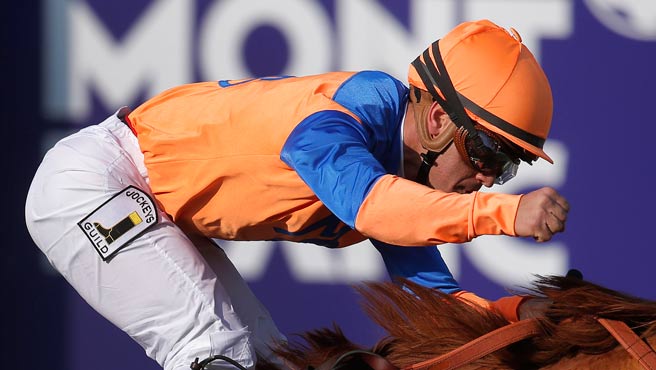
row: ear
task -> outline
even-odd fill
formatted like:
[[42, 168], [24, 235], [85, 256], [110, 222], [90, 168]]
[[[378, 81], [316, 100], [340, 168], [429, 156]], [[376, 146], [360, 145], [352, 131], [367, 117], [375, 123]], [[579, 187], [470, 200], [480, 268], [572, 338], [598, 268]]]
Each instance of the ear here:
[[454, 123], [450, 119], [448, 115], [438, 103], [432, 102], [426, 113], [426, 118], [419, 123], [419, 129], [418, 131], [421, 144], [426, 148], [436, 152], [440, 152], [444, 150], [449, 143], [453, 140], [456, 128]]
[[434, 139], [447, 128], [451, 122], [448, 115], [440, 105], [436, 102], [432, 102], [431, 106], [429, 108], [428, 114], [426, 119], [427, 131], [431, 139]]

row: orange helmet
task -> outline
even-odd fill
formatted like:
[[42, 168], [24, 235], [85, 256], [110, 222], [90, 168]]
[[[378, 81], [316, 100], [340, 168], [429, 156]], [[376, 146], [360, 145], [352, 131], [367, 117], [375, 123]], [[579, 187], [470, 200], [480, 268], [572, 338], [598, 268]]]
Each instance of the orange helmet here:
[[[530, 154], [544, 159], [553, 164], [552, 160], [543, 150], [543, 145], [550, 130], [553, 106], [552, 93], [544, 72], [528, 48], [522, 44], [520, 36], [515, 30], [507, 31], [486, 19], [474, 22], [465, 22], [456, 27], [443, 38], [430, 45], [410, 66], [408, 77], [410, 85], [432, 93], [435, 98], [435, 92], [443, 99], [435, 99], [448, 104], [456, 96], [469, 118], [518, 146]], [[447, 77], [448, 85], [452, 85], [455, 90], [451, 95], [447, 93], [443, 75]]]

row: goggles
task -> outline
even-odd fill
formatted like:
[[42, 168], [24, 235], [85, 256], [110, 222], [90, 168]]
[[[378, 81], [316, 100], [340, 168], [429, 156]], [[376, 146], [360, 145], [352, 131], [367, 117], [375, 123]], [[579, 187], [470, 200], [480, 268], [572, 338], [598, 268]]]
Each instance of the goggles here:
[[473, 169], [486, 175], [495, 177], [495, 184], [502, 185], [515, 177], [519, 166], [520, 160], [514, 156], [507, 154], [513, 151], [499, 137], [490, 131], [480, 127], [476, 127], [477, 135], [470, 135], [468, 130], [463, 127], [457, 129], [454, 139], [454, 143], [458, 151], [462, 157]]

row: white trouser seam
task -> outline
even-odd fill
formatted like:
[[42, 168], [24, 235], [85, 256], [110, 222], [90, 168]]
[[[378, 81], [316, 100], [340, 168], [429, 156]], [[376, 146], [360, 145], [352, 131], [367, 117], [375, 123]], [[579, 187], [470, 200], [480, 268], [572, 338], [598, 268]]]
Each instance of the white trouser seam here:
[[[211, 301], [207, 296], [197, 284], [181, 267], [172, 259], [166, 251], [153, 241], [151, 236], [147, 233], [146, 235], [151, 245], [154, 245], [159, 254], [163, 256], [168, 263], [183, 277], [185, 282], [189, 284], [192, 288], [196, 295], [200, 296], [204, 308], [210, 308], [212, 313], [213, 317], [221, 323], [221, 319], [213, 312]], [[170, 227], [160, 223], [159, 225], [166, 227]]]

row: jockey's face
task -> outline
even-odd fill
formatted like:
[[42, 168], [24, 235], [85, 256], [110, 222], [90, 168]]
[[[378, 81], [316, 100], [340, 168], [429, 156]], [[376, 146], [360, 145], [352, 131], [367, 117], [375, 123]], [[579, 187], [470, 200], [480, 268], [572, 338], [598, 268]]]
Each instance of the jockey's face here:
[[430, 187], [446, 192], [469, 193], [479, 190], [482, 186], [491, 187], [494, 183], [495, 177], [491, 175], [486, 175], [473, 169], [461, 156], [453, 143], [443, 154], [438, 157], [429, 174], [428, 181]]
[[[496, 177], [492, 175], [486, 175], [474, 169], [463, 157], [452, 142], [437, 159], [429, 172], [427, 186], [446, 192], [470, 193], [478, 190], [484, 185], [488, 187], [492, 186]], [[419, 142], [416, 124], [426, 124], [429, 134], [433, 137], [443, 134], [443, 130], [451, 121], [441, 108], [435, 103], [417, 105], [412, 101], [409, 105], [404, 128], [404, 167], [405, 175], [411, 180], [415, 179], [422, 161], [419, 153], [426, 153], [426, 149]]]

